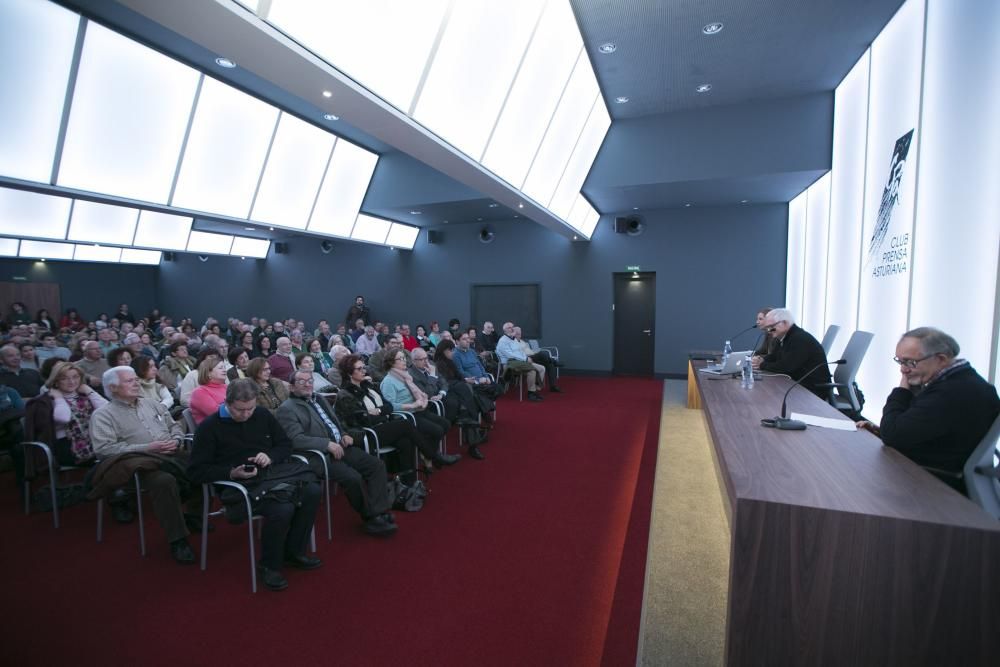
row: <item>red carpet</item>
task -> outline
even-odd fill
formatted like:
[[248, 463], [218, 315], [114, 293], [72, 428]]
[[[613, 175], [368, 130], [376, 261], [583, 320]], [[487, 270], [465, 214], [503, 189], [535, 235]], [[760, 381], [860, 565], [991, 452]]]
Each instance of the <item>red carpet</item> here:
[[210, 537], [208, 571], [173, 564], [154, 517], [147, 515], [148, 557], [139, 557], [137, 527], [109, 524], [104, 544], [94, 542], [95, 504], [84, 504], [63, 512], [63, 528], [54, 531], [49, 514], [24, 515], [16, 510], [10, 475], [3, 475], [6, 503], [0, 512], [0, 529], [6, 537], [0, 560], [5, 575], [2, 638], [5, 664], [260, 664], [303, 663], [377, 665], [562, 665], [635, 664], [661, 399], [661, 383], [655, 380], [567, 378], [563, 395], [546, 394], [544, 404], [519, 403], [510, 393], [500, 401], [499, 425], [484, 449], [487, 461], [464, 460], [430, 478], [431, 495], [422, 513], [396, 515], [401, 531], [387, 541], [366, 537], [342, 496], [334, 498], [334, 542], [317, 532], [323, 568], [314, 572], [289, 571], [289, 591], [250, 593], [245, 528], [220, 521]]

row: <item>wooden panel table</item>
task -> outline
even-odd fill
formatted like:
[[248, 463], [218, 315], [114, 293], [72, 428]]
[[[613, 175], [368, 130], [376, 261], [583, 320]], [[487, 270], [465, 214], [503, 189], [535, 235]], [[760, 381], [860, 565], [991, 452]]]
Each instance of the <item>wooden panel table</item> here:
[[[695, 372], [731, 530], [729, 589], [726, 638], [726, 664], [793, 665], [951, 665], [1000, 664], [1000, 522], [868, 433], [810, 427], [805, 431], [780, 431], [759, 426], [760, 419], [776, 416], [789, 380], [769, 376], [750, 390], [742, 389], [738, 380], [720, 379]], [[796, 388], [789, 397], [789, 410], [826, 417], [842, 417], [840, 413], [804, 389]]]

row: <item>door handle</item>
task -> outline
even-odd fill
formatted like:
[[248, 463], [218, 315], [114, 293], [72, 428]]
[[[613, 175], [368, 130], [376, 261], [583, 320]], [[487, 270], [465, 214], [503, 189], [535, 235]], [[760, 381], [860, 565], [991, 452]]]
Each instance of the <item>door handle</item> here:
[[652, 330], [650, 329], [647, 329], [643, 330], [643, 333], [650, 334]]

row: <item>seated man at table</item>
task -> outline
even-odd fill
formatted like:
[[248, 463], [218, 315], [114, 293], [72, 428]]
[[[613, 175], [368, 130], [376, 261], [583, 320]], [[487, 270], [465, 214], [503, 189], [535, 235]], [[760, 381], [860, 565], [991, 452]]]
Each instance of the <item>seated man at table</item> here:
[[[192, 481], [202, 483], [229, 480], [251, 485], [258, 477], [266, 477], [269, 467], [287, 462], [292, 454], [292, 444], [280, 425], [267, 409], [257, 406], [258, 387], [252, 379], [238, 379], [228, 386], [225, 401], [218, 410], [203, 421], [196, 431], [189, 472]], [[310, 480], [302, 486], [297, 499], [277, 498], [257, 503], [253, 509], [265, 518], [261, 534], [261, 558], [259, 566], [263, 583], [271, 590], [282, 590], [289, 585], [282, 573], [283, 563], [306, 571], [322, 565], [321, 559], [307, 556], [306, 551], [321, 496], [319, 484]]]
[[901, 374], [900, 383], [889, 395], [878, 427], [867, 421], [858, 422], [858, 426], [879, 435], [885, 445], [896, 449], [916, 463], [943, 471], [942, 479], [961, 492], [965, 492], [964, 484], [958, 475], [1000, 412], [1000, 400], [995, 389], [974, 370], [967, 360], [957, 358], [960, 348], [954, 338], [940, 330], [929, 327], [920, 327], [904, 333], [896, 347], [895, 363], [899, 364]]
[[386, 535], [395, 532], [396, 525], [391, 514], [386, 467], [380, 459], [365, 452], [359, 444], [364, 434], [359, 430], [348, 432], [344, 429], [327, 401], [316, 396], [313, 391], [313, 375], [311, 371], [299, 370], [294, 373], [290, 396], [277, 410], [275, 416], [296, 449], [318, 450], [329, 454], [328, 465], [330, 481], [340, 484], [352, 507], [362, 518], [365, 532], [374, 535]]
[[762, 323], [763, 328], [776, 342], [773, 352], [764, 356], [753, 356], [752, 363], [754, 368], [770, 373], [787, 375], [821, 398], [826, 399], [829, 393], [829, 389], [820, 385], [832, 381], [825, 353], [820, 343], [810, 334], [796, 325], [792, 312], [784, 308], [777, 308], [768, 312]]

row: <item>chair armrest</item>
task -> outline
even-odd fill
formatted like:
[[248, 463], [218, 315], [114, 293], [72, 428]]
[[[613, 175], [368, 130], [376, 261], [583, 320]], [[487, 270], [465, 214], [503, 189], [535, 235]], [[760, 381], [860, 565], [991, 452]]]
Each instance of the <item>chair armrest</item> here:
[[410, 421], [416, 428], [416, 420], [415, 416], [412, 412], [406, 411], [393, 411], [392, 415], [396, 415], [410, 420]]
[[945, 477], [951, 479], [963, 479], [964, 476], [962, 472], [958, 472], [948, 471], [930, 466], [921, 466], [924, 470], [941, 477]]

